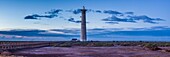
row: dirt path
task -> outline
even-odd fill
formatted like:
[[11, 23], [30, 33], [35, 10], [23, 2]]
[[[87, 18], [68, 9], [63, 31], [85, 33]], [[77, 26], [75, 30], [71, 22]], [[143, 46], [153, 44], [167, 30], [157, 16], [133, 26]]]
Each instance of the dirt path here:
[[144, 48], [135, 46], [121, 46], [119, 47], [47, 47], [35, 49], [29, 50], [20, 51], [15, 53], [16, 54], [23, 55], [29, 57], [40, 57], [38, 56], [43, 57], [170, 57], [170, 53], [166, 52], [156, 51], [145, 50]]

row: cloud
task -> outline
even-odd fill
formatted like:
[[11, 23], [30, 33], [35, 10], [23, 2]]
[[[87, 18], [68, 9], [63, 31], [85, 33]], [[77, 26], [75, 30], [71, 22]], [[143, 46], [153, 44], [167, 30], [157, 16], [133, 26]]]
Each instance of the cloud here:
[[[123, 22], [136, 23], [140, 21], [144, 22], [145, 23], [156, 24], [160, 23], [157, 21], [166, 21], [160, 18], [155, 18], [149, 17], [145, 15], [135, 15], [134, 12], [122, 12], [111, 10], [101, 10], [87, 9], [87, 13], [91, 12], [95, 13], [106, 14], [112, 15], [103, 19], [100, 19], [103, 21], [107, 24], [119, 24], [119, 22]], [[64, 13], [62, 12], [68, 12], [73, 14], [76, 15], [81, 13], [81, 9], [70, 9], [66, 10], [62, 9], [53, 9], [53, 10], [46, 12], [44, 13], [46, 14], [34, 14], [25, 16], [24, 20], [25, 19], [37, 19], [46, 18], [50, 19], [53, 18], [58, 17], [62, 19], [68, 18], [64, 16], [59, 15], [62, 14]], [[81, 21], [78, 20], [77, 22], [75, 19], [76, 18], [70, 18], [66, 20], [72, 22], [76, 23], [80, 23]]]
[[140, 15], [142, 16], [129, 16], [130, 18], [128, 19], [132, 19], [138, 21], [136, 20], [141, 20], [146, 23], [149, 23], [155, 24], [159, 23], [154, 21], [165, 21], [163, 19], [157, 18], [152, 18], [145, 15]]
[[[110, 23], [113, 22], [113, 23], [118, 22], [131, 22], [136, 23], [136, 21], [132, 19], [123, 18], [119, 18], [115, 16], [110, 16], [112, 17], [109, 17], [101, 20], [103, 21], [110, 21]], [[106, 23], [107, 23], [108, 22], [106, 22]]]
[[97, 10], [94, 12], [101, 13], [103, 12], [101, 10]]
[[128, 28], [128, 29], [136, 31], [147, 30], [151, 30], [148, 28]]
[[149, 28], [144, 27], [140, 28], [127, 28], [134, 31], [144, 31], [157, 30], [170, 30], [170, 27], [166, 26], [153, 26]]
[[[133, 13], [135, 12], [120, 12], [112, 10], [99, 10], [87, 9], [87, 13], [89, 12], [98, 13], [104, 14], [102, 13], [107, 14], [109, 14], [113, 16], [102, 19], [102, 21], [108, 21], [104, 23], [111, 24], [119, 24], [119, 22], [126, 22], [137, 23], [139, 21], [143, 21], [145, 23], [158, 24], [157, 20], [158, 21], [165, 21], [163, 19], [157, 18], [152, 18], [145, 15], [140, 15], [138, 16]], [[76, 10], [71, 10], [67, 12], [72, 12], [73, 14], [77, 14], [81, 13], [81, 9], [74, 9]]]
[[103, 13], [115, 15], [119, 14], [123, 14], [119, 12], [118, 11], [108, 10], [104, 10]]
[[[66, 12], [70, 12], [74, 14], [80, 14], [81, 13], [81, 9], [76, 9], [72, 10], [66, 10]], [[96, 13], [102, 13], [104, 11], [99, 10], [87, 9], [86, 8], [87, 12], [86, 10], [87, 13], [91, 12]]]
[[25, 19], [39, 19], [33, 15], [29, 15], [25, 17], [23, 18]]
[[24, 19], [36, 19], [47, 18], [51, 18], [58, 17], [59, 12], [64, 11], [60, 9], [53, 9], [53, 10], [46, 12], [44, 13], [46, 14], [40, 14], [42, 15], [38, 14], [34, 14], [26, 16], [25, 17]]
[[170, 34], [170, 27], [166, 26], [152, 26], [154, 27], [149, 27], [145, 28], [147, 27], [139, 28], [128, 28], [128, 30], [125, 28], [99, 28], [89, 29], [88, 32], [89, 36], [93, 36], [96, 37], [97, 36], [107, 38], [107, 37], [111, 37], [111, 38], [116, 35], [123, 36], [163, 36], [161, 37], [166, 36], [168, 36], [169, 38]]
[[4, 31], [0, 31], [0, 34], [9, 35], [13, 35], [22, 36], [35, 37], [72, 37], [75, 35], [70, 35], [58, 33], [52, 33], [46, 30], [30, 29], [26, 30], [20, 30], [16, 29], [14, 30]]
[[114, 33], [117, 34], [130, 36], [170, 36], [170, 30], [153, 30], [149, 31], [123, 31], [113, 32], [114, 35]]
[[[77, 23], [81, 23], [81, 21], [79, 20], [75, 20], [75, 18], [69, 18], [68, 21], [70, 22]], [[85, 22], [88, 23], [90, 22]]]
[[103, 28], [96, 28], [92, 29], [89, 30], [96, 30], [94, 31], [99, 30], [106, 30]]
[[77, 21], [73, 18], [69, 18], [68, 21], [76, 23], [81, 23], [81, 21]]
[[50, 31], [54, 31], [61, 32], [68, 34], [75, 35], [79, 35], [80, 31], [80, 29], [50, 29]]
[[48, 18], [53, 18], [59, 16], [57, 15], [44, 15], [32, 14], [34, 15], [29, 15], [24, 18], [25, 19], [35, 19]]
[[88, 29], [87, 32], [88, 30], [87, 34], [88, 32], [88, 36], [100, 36], [97, 34], [102, 34], [110, 32], [119, 31], [124, 30], [124, 28], [96, 28], [92, 29]]
[[106, 21], [107, 24], [109, 20], [109, 24], [111, 24], [113, 21], [113, 24], [118, 24], [114, 22], [119, 22], [117, 23], [122, 22], [126, 22], [137, 23], [139, 21], [143, 21], [145, 23], [157, 24], [159, 23], [155, 21], [165, 21], [163, 19], [157, 18], [151, 18], [145, 15], [138, 16], [132, 15], [125, 16], [125, 14], [123, 15], [117, 16], [113, 15], [110, 17], [109, 17], [102, 19], [102, 21]]
[[49, 14], [60, 14], [58, 13], [64, 10], [60, 9], [53, 9], [50, 11], [44, 13]]
[[76, 9], [72, 10], [66, 10], [66, 12], [70, 12], [74, 14], [78, 14], [81, 13], [81, 9]]
[[[134, 36], [138, 37], [143, 36], [149, 36], [158, 37], [156, 36], [163, 37], [170, 37], [170, 28], [165, 26], [153, 26], [155, 27], [144, 28], [135, 28], [137, 29], [143, 29], [141, 30], [133, 30], [134, 28], [131, 30], [127, 30], [124, 28], [100, 28], [88, 29], [87, 32], [87, 36], [90, 38], [98, 37], [101, 38], [112, 38], [116, 36], [120, 36], [124, 37], [125, 35], [125, 37]], [[1, 36], [6, 35], [11, 36], [9, 35], [13, 36], [28, 37], [46, 37], [48, 41], [48, 37], [54, 37], [69, 38], [79, 38], [80, 36], [80, 29], [53, 29], [47, 30], [31, 29], [14, 29], [12, 30], [6, 30], [0, 31], [0, 34]], [[153, 29], [154, 28], [156, 29]], [[161, 28], [163, 29], [160, 29]]]
[[104, 23], [111, 24], [120, 24], [117, 22], [106, 22]]
[[133, 12], [125, 12], [125, 14], [129, 14], [133, 15], [135, 13]]
[[169, 30], [170, 28], [167, 26], [154, 26], [149, 29], [161, 30]]
[[133, 36], [170, 36], [170, 30], [152, 30], [148, 31], [123, 31], [111, 32], [107, 34], [114, 34], [120, 35], [124, 36], [122, 35]]
[[[166, 36], [168, 36], [169, 38], [170, 34], [170, 28], [167, 27], [165, 30], [165, 27], [160, 27], [163, 28], [158, 30], [156, 27], [156, 29], [152, 29], [152, 27], [148, 28], [134, 28], [131, 30], [123, 30], [123, 28], [114, 28], [110, 29], [112, 28], [108, 29], [109, 28], [103, 29], [95, 29], [97, 28], [89, 30], [91, 31], [91, 32], [89, 36], [97, 36], [106, 37], [104, 38], [108, 37], [112, 37], [116, 35], [123, 36], [163, 36], [161, 37]], [[143, 29], [141, 30], [132, 30], [134, 29]]]

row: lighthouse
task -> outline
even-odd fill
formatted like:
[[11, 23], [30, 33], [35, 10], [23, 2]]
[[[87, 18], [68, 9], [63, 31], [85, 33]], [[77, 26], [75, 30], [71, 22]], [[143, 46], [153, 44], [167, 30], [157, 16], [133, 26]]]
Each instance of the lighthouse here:
[[79, 40], [83, 41], [86, 41], [87, 40], [86, 33], [86, 11], [87, 11], [83, 5], [83, 9], [81, 9], [82, 14], [81, 19], [81, 39]]

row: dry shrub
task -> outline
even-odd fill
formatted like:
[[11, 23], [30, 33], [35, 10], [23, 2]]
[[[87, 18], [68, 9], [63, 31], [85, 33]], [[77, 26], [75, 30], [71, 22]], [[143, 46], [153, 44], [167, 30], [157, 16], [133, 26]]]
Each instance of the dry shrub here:
[[144, 47], [154, 51], [159, 50], [161, 50], [161, 48], [157, 48], [159, 47], [155, 44], [145, 44]]

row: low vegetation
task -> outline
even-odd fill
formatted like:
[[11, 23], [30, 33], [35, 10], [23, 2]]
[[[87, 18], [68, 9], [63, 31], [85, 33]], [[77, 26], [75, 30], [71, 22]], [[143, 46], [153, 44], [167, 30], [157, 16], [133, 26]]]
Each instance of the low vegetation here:
[[60, 47], [64, 47], [79, 46], [87, 46], [91, 47], [89, 46], [94, 47], [101, 47], [116, 46], [139, 46], [151, 49], [152, 50], [159, 50], [158, 46], [159, 47], [166, 47], [170, 46], [170, 42], [152, 42], [138, 41], [89, 41], [85, 42], [75, 41], [59, 41], [61, 42], [57, 42], [51, 46]]
[[159, 50], [160, 50], [162, 49], [158, 47], [157, 44], [153, 44], [147, 43], [149, 44], [145, 44], [144, 47], [154, 51]]
[[56, 42], [53, 44], [52, 45], [52, 46], [57, 47], [68, 47], [77, 46], [92, 47], [104, 47], [119, 46], [135, 46], [144, 47], [145, 49], [155, 51], [160, 50], [164, 50], [164, 52], [170, 52], [170, 50], [168, 49], [162, 49], [158, 47], [170, 47], [170, 42], [153, 42], [139, 41], [88, 41], [84, 42], [78, 41], [59, 41], [61, 42]]

